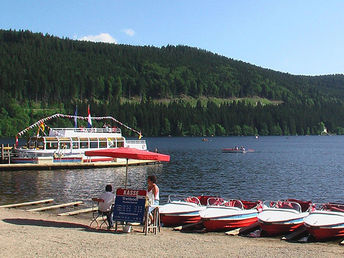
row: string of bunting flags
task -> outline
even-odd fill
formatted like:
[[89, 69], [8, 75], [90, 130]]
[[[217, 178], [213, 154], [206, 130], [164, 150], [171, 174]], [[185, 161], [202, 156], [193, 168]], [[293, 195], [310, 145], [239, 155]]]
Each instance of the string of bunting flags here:
[[[33, 124], [21, 131], [17, 134], [16, 139], [20, 136], [21, 136], [31, 129], [35, 127], [39, 127], [45, 122], [55, 118], [61, 118], [78, 119], [85, 120], [89, 121], [90, 117], [90, 116], [85, 117], [81, 116], [71, 115], [59, 114], [55, 114], [39, 120]], [[138, 134], [139, 138], [142, 138], [142, 133], [132, 128], [125, 124], [110, 116], [107, 116], [103, 117], [93, 117], [90, 119], [99, 120], [103, 120], [108, 119], [113, 121], [129, 130], [130, 130]]]

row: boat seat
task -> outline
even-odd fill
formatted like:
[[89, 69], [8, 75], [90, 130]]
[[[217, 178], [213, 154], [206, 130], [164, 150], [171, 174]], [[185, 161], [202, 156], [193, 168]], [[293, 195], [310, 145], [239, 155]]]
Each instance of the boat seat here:
[[200, 201], [197, 197], [191, 196], [186, 198], [186, 202], [195, 203], [196, 204], [200, 204]]
[[226, 205], [226, 203], [224, 203], [224, 199], [222, 198], [209, 198], [208, 201], [208, 205], [212, 205], [217, 206], [222, 205]]

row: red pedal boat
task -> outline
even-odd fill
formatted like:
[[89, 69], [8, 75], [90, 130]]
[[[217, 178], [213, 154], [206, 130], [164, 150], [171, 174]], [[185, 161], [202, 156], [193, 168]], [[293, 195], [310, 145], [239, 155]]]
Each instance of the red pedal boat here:
[[207, 230], [208, 231], [220, 231], [243, 227], [251, 225], [257, 221], [258, 210], [256, 208], [259, 202], [245, 202], [238, 200], [225, 200], [222, 198], [209, 198], [207, 208], [200, 212], [203, 223]]
[[327, 203], [320, 205], [314, 205], [313, 208], [308, 217], [306, 217], [304, 221], [307, 228], [310, 233], [316, 240], [320, 240], [337, 237], [344, 237], [344, 204], [334, 203]]

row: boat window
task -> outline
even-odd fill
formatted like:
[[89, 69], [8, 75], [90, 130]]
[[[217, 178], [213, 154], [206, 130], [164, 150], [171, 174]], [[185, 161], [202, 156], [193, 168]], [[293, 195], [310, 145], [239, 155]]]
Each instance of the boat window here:
[[44, 142], [40, 141], [38, 141], [37, 144], [37, 149], [44, 149]]
[[106, 141], [103, 141], [99, 142], [99, 148], [107, 148], [107, 142]]
[[70, 142], [60, 142], [60, 149], [70, 149]]
[[117, 143], [117, 147], [124, 147], [124, 142], [122, 141], [118, 141]]
[[86, 141], [81, 141], [80, 144], [80, 148], [88, 148], [88, 142]]
[[29, 139], [28, 144], [27, 145], [28, 149], [35, 149], [36, 147], [36, 141], [32, 139]]
[[46, 147], [48, 149], [57, 149], [58, 145], [58, 143], [56, 142], [47, 142]]
[[73, 149], [78, 149], [79, 148], [78, 143], [79, 142], [73, 142]]
[[90, 148], [98, 148], [98, 141], [91, 141], [90, 144]]
[[99, 148], [107, 148], [107, 139], [105, 138], [99, 138]]

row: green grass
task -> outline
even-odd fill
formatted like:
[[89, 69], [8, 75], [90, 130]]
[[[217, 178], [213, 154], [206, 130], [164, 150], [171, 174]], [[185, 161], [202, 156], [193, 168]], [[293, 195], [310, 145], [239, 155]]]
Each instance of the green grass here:
[[[223, 98], [207, 97], [193, 98], [189, 96], [182, 96], [178, 98], [171, 98], [157, 99], [151, 100], [155, 103], [160, 103], [168, 105], [170, 103], [174, 101], [181, 101], [187, 103], [188, 103], [193, 107], [195, 107], [198, 101], [199, 100], [200, 100], [203, 107], [205, 107], [209, 101], [211, 101], [218, 105], [220, 105], [226, 103], [233, 103], [234, 101], [239, 102], [243, 102], [256, 106], [260, 101], [261, 105], [278, 105], [284, 102], [282, 101], [270, 100], [268, 99], [255, 96], [256, 97], [238, 98]], [[140, 103], [141, 100], [138, 98], [121, 98], [121, 102], [124, 103]]]

